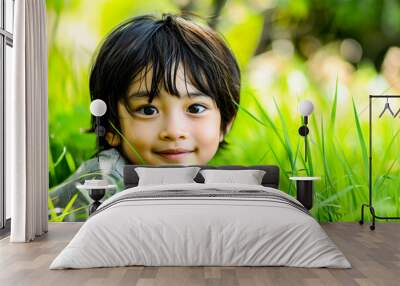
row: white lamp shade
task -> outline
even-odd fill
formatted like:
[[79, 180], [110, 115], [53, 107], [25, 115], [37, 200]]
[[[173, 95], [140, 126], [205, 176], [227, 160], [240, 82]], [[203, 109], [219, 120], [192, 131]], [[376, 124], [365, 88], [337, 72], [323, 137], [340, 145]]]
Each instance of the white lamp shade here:
[[314, 106], [312, 102], [308, 100], [305, 100], [301, 102], [300, 101], [299, 110], [302, 116], [308, 116], [313, 112], [314, 108]]
[[98, 117], [102, 116], [106, 113], [107, 109], [107, 105], [106, 104], [103, 100], [99, 99], [95, 99], [97, 100], [93, 100], [90, 105], [90, 111], [93, 116], [98, 116]]

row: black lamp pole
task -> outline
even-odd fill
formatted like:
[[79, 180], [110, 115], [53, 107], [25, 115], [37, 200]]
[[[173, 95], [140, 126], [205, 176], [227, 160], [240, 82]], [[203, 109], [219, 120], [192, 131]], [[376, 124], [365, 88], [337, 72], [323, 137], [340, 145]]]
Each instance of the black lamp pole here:
[[100, 149], [100, 137], [104, 136], [105, 134], [105, 129], [102, 125], [101, 127], [100, 119], [100, 116], [95, 116], [96, 125], [95, 129], [96, 139], [97, 157], [98, 161], [99, 164], [99, 154], [101, 150]]
[[309, 134], [309, 130], [307, 126], [308, 124], [308, 116], [303, 116], [303, 125], [300, 127], [298, 131], [300, 135], [304, 137], [305, 142], [304, 147], [305, 145], [305, 162], [307, 162], [307, 156], [308, 158], [307, 151], [308, 151], [307, 136]]

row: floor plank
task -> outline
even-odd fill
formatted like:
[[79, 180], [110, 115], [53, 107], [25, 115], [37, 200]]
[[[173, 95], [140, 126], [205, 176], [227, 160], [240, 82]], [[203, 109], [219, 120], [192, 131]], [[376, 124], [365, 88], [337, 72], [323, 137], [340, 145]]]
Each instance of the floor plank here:
[[397, 277], [400, 272], [400, 223], [378, 223], [376, 231], [370, 231], [367, 225], [361, 226], [354, 223], [338, 223], [322, 224], [323, 228], [343, 252], [352, 264], [353, 269], [315, 269], [280, 267], [146, 267], [142, 266], [77, 270], [63, 270], [51, 271], [47, 268], [55, 257], [66, 245], [80, 228], [83, 223], [50, 223], [48, 233], [31, 243], [10, 243], [8, 238], [0, 239], [0, 286], [29, 285], [69, 285], [125, 285], [148, 286], [178, 286], [182, 285], [207, 286], [225, 285], [233, 286], [300, 285], [310, 286], [319, 285], [372, 285], [381, 286], [400, 285]]

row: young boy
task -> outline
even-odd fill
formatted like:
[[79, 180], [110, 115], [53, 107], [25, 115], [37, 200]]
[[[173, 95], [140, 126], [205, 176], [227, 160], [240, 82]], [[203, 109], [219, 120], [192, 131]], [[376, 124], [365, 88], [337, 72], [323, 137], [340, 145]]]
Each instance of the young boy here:
[[[90, 91], [92, 100], [101, 99], [107, 104], [107, 112], [101, 119], [101, 125], [106, 128], [106, 135], [99, 142], [101, 148], [99, 165], [96, 159], [91, 159], [83, 163], [78, 170], [68, 181], [76, 183], [77, 179], [88, 173], [101, 170], [103, 174], [118, 181], [122, 180], [123, 168], [124, 164], [137, 164], [160, 165], [168, 164], [205, 165], [213, 158], [218, 149], [226, 144], [224, 137], [228, 132], [236, 115], [240, 97], [240, 72], [235, 58], [220, 36], [210, 28], [193, 22], [182, 17], [168, 14], [159, 19], [149, 15], [132, 18], [116, 27], [106, 38], [99, 50], [90, 74]], [[67, 183], [57, 189], [58, 196], [66, 198], [59, 203], [64, 206], [75, 191]]]

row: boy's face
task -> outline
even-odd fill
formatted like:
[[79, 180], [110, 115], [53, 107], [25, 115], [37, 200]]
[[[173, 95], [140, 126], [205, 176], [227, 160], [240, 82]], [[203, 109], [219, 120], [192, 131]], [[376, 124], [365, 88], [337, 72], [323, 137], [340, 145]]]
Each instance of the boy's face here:
[[[189, 82], [185, 82], [182, 69], [179, 67], [176, 82], [176, 86], [180, 94], [180, 98], [170, 94], [162, 87], [158, 96], [154, 98], [152, 102], [148, 104], [148, 95], [146, 91], [146, 86], [150, 91], [151, 73], [150, 71], [142, 81], [136, 80], [132, 83], [128, 90], [130, 114], [122, 102], [118, 102], [118, 111], [122, 133], [133, 146], [145, 162], [150, 165], [175, 164], [206, 164], [213, 158], [224, 135], [220, 128], [221, 124], [221, 117], [220, 112], [212, 98], [202, 94], [193, 86]], [[139, 159], [131, 149], [128, 143], [123, 140], [121, 142], [124, 155], [133, 163], [140, 163]]]

